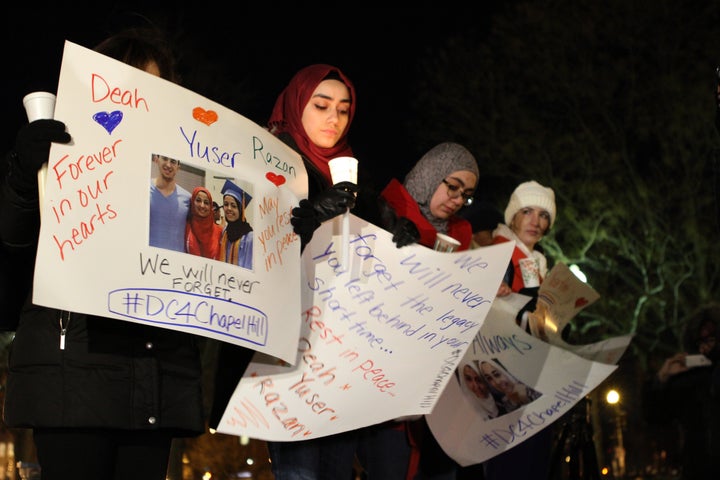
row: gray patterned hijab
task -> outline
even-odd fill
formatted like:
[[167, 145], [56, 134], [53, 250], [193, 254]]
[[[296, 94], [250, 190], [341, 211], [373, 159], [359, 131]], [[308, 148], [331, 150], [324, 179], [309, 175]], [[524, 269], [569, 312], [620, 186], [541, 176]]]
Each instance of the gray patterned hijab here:
[[479, 180], [479, 171], [477, 162], [471, 152], [461, 145], [453, 142], [444, 142], [434, 147], [425, 153], [405, 177], [404, 186], [410, 194], [417, 202], [422, 213], [439, 233], [447, 233], [447, 220], [435, 218], [430, 212], [430, 201], [437, 188], [448, 175], [457, 171], [471, 171]]

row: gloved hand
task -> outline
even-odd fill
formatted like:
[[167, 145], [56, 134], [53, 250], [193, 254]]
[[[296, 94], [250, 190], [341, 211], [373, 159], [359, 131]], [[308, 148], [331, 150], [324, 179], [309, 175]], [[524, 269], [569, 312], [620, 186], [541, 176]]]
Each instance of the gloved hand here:
[[346, 212], [348, 209], [352, 209], [355, 205], [355, 195], [358, 190], [357, 185], [351, 182], [340, 182], [327, 189], [314, 197], [310, 201], [316, 214], [317, 220], [321, 223], [326, 221]]
[[392, 229], [393, 236], [392, 239], [398, 248], [418, 242], [420, 239], [420, 233], [416, 226], [412, 221], [405, 217], [399, 217]]
[[299, 202], [299, 206], [292, 209], [292, 215], [291, 222], [294, 232], [301, 238], [301, 252], [304, 248], [311, 240], [314, 232], [321, 224], [311, 202], [306, 199], [304, 199]]
[[40, 119], [23, 126], [18, 133], [13, 153], [10, 156], [8, 183], [18, 194], [25, 197], [33, 195], [37, 196], [37, 172], [48, 159], [51, 143], [67, 143], [71, 142], [71, 137], [65, 130], [65, 124], [59, 121], [51, 119]]
[[544, 303], [538, 302], [535, 310], [527, 313], [528, 325], [529, 330], [532, 335], [546, 342], [549, 340], [546, 328], [546, 318], [549, 316]]
[[539, 287], [527, 287], [520, 289], [519, 293], [530, 297], [530, 299], [519, 311], [516, 316], [516, 324], [524, 329], [528, 333], [532, 333], [528, 322], [529, 318], [529, 314], [536, 310]]

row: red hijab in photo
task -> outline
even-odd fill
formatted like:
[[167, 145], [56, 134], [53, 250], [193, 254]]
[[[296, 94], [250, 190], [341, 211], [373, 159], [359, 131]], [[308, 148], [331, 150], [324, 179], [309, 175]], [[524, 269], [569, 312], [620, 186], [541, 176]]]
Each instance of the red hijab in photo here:
[[[210, 191], [204, 187], [199, 186], [194, 189], [191, 196], [189, 215], [186, 226], [185, 235], [185, 244], [187, 253], [213, 259], [218, 259], [220, 237], [223, 229], [215, 223], [214, 214], [212, 207], [212, 197]], [[200, 217], [194, 214], [194, 204], [197, 196], [200, 192], [204, 192], [207, 196], [211, 204], [210, 213], [205, 217]]]
[[[354, 156], [347, 140], [347, 135], [355, 114], [356, 94], [352, 82], [336, 67], [325, 64], [314, 64], [299, 70], [280, 94], [277, 99], [268, 123], [269, 131], [275, 135], [285, 132], [289, 133], [295, 141], [302, 154], [308, 158], [313, 165], [321, 171], [330, 184], [332, 182], [328, 162], [334, 158], [342, 156]], [[331, 148], [318, 147], [308, 138], [301, 121], [303, 112], [316, 88], [331, 73], [336, 73], [348, 88], [351, 100], [347, 125], [345, 130], [335, 146]]]

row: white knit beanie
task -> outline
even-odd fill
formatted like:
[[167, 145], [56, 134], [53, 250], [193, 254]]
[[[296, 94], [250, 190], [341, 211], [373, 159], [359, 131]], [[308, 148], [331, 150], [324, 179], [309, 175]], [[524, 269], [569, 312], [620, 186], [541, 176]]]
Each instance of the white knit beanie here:
[[538, 207], [547, 211], [550, 215], [550, 221], [549, 228], [553, 226], [556, 216], [556, 209], [554, 192], [551, 188], [545, 187], [534, 181], [529, 181], [520, 184], [514, 191], [511, 196], [505, 212], [505, 223], [509, 226], [515, 214], [520, 210], [526, 207]]

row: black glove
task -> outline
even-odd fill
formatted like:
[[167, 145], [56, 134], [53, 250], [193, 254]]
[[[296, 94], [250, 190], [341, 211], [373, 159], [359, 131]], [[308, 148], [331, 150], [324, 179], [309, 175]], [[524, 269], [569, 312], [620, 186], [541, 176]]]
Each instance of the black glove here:
[[40, 119], [23, 126], [19, 131], [17, 136], [13, 154], [9, 156], [10, 162], [9, 169], [8, 184], [15, 192], [24, 197], [37, 196], [37, 172], [48, 159], [51, 143], [67, 143], [71, 142], [71, 137], [65, 130], [65, 124], [59, 121], [50, 119]]
[[[532, 297], [519, 311], [516, 316], [516, 324], [520, 326], [522, 322], [523, 315], [531, 313], [535, 311], [537, 307], [537, 302], [539, 287], [526, 287], [521, 289], [518, 293], [524, 295]], [[529, 324], [526, 324], [526, 332], [531, 333], [530, 329]]]
[[294, 231], [301, 239], [301, 252], [312, 238], [314, 232], [321, 224], [311, 202], [306, 199], [304, 199], [299, 202], [299, 206], [292, 209], [292, 215], [291, 222]]
[[357, 185], [351, 182], [340, 182], [320, 193], [310, 200], [318, 221], [321, 223], [326, 221], [346, 212], [348, 209], [352, 209], [355, 205], [355, 195], [358, 189]]
[[399, 217], [395, 223], [392, 230], [393, 235], [392, 239], [398, 248], [418, 242], [420, 239], [420, 233], [416, 226], [412, 221], [405, 217]]

